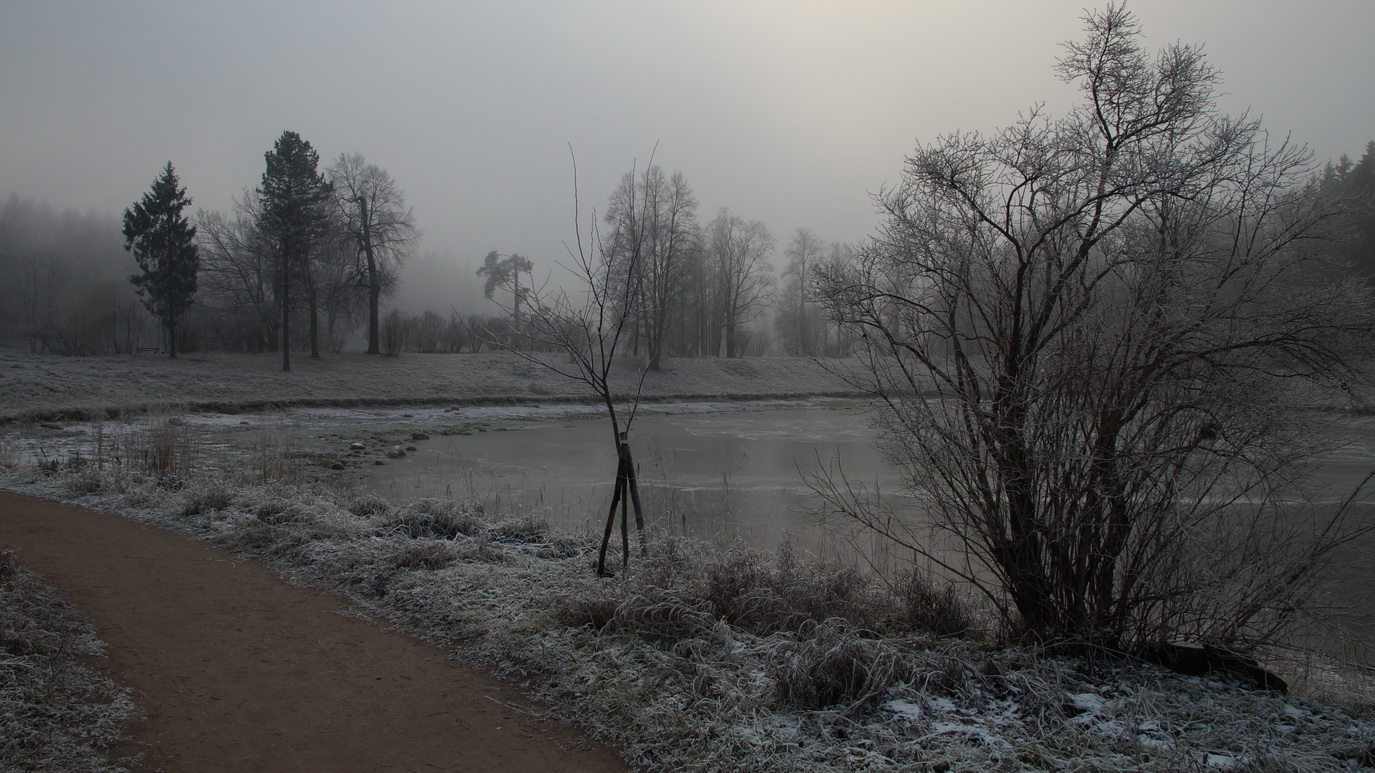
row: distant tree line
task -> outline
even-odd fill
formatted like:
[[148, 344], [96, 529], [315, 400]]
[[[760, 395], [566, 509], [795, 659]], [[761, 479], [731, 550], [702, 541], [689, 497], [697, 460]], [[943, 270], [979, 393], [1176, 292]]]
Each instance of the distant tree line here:
[[131, 262], [120, 241], [120, 223], [114, 216], [71, 210], [62, 211], [12, 194], [0, 208], [0, 271], [7, 280], [0, 284], [0, 344], [23, 347], [31, 352], [77, 355], [132, 353], [154, 328], [128, 280]]
[[[131, 353], [140, 348], [281, 353], [288, 368], [291, 352], [339, 352], [360, 333], [369, 353], [474, 352], [493, 346], [534, 346], [522, 336], [524, 294], [532, 291], [542, 268], [539, 259], [491, 250], [478, 270], [496, 311], [453, 308], [412, 313], [383, 307], [400, 282], [402, 268], [420, 234], [403, 192], [388, 173], [359, 154], [341, 154], [323, 168], [311, 143], [288, 130], [266, 154], [259, 186], [244, 189], [227, 212], [199, 209], [182, 227], [196, 249], [196, 269], [173, 317], [155, 289], [155, 274], [120, 248], [121, 225], [112, 216], [62, 211], [12, 195], [0, 209], [0, 270], [13, 279], [0, 288], [0, 343], [40, 352], [71, 354]], [[817, 274], [852, 260], [857, 248], [823, 240], [807, 228], [798, 228], [782, 248], [782, 263], [775, 272], [776, 239], [766, 225], [721, 207], [709, 221], [699, 219], [699, 203], [684, 175], [652, 164], [625, 173], [607, 201], [596, 236], [629, 305], [628, 352], [658, 368], [663, 357], [756, 356], [772, 351], [824, 357], [847, 356], [857, 345], [853, 331], [823, 314], [815, 288]], [[1375, 279], [1375, 146], [1373, 141], [1358, 162], [1344, 158], [1327, 166], [1318, 181], [1324, 191], [1360, 203], [1352, 212], [1360, 224], [1342, 256], [1362, 275]], [[130, 215], [153, 204], [171, 163]], [[635, 260], [619, 259], [629, 250], [639, 251]], [[126, 228], [125, 243], [136, 251]]]
[[1355, 223], [1346, 242], [1342, 246], [1342, 257], [1358, 272], [1369, 281], [1375, 281], [1375, 140], [1368, 143], [1360, 160], [1354, 163], [1344, 154], [1336, 163], [1327, 163], [1320, 180], [1321, 190], [1336, 198], [1346, 201]]
[[[800, 228], [784, 251], [788, 261], [780, 288], [771, 261], [776, 241], [764, 222], [747, 220], [724, 207], [706, 224], [698, 220], [698, 203], [684, 175], [652, 165], [625, 173], [610, 198], [599, 228], [593, 234], [603, 276], [597, 280], [616, 301], [615, 314], [626, 313], [629, 354], [646, 359], [651, 369], [659, 369], [663, 357], [726, 357], [759, 356], [772, 349], [811, 356], [840, 356], [850, 352], [854, 343], [842, 327], [830, 323], [817, 305], [809, 279], [812, 270], [825, 261], [844, 261], [851, 250], [838, 243], [825, 244], [809, 230]], [[485, 293], [507, 311], [508, 334], [515, 334], [515, 345], [539, 345], [523, 333], [522, 309], [532, 288], [531, 263], [527, 258], [492, 251], [478, 273], [486, 278]], [[494, 291], [505, 287], [504, 297]]]

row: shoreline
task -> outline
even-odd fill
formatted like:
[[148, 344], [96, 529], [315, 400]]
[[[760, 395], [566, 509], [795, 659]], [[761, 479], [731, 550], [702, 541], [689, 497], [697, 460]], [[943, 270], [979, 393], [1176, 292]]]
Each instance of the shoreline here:
[[[553, 405], [595, 405], [601, 402], [593, 396], [567, 394], [539, 396], [515, 395], [491, 395], [460, 398], [306, 398], [290, 400], [208, 401], [141, 403], [100, 407], [74, 407], [28, 410], [20, 413], [0, 416], [0, 424], [70, 421], [79, 422], [109, 420], [169, 413], [215, 413], [233, 415], [305, 408], [346, 408], [469, 407]], [[857, 389], [813, 392], [692, 393], [641, 395], [640, 404], [715, 402], [745, 403], [778, 400], [839, 399], [866, 399], [871, 396]], [[630, 396], [617, 394], [612, 398], [619, 402], [628, 401]]]
[[[579, 391], [580, 384], [524, 357], [504, 352], [473, 354], [412, 354], [392, 359], [349, 352], [302, 363], [284, 373], [274, 355], [222, 354], [152, 359], [133, 356], [71, 357], [26, 354], [0, 350], [0, 424], [64, 420], [85, 421], [170, 411], [248, 412], [303, 407], [516, 405], [546, 403], [596, 403], [596, 397]], [[621, 397], [632, 396], [638, 385], [641, 402], [712, 400], [736, 401], [820, 397], [866, 397], [826, 367], [846, 368], [845, 361], [822, 363], [809, 358], [780, 356], [749, 359], [699, 358], [666, 360], [662, 371], [647, 371], [642, 384], [637, 384], [639, 372], [628, 363], [612, 374], [612, 390]], [[541, 357], [555, 364], [553, 355]]]

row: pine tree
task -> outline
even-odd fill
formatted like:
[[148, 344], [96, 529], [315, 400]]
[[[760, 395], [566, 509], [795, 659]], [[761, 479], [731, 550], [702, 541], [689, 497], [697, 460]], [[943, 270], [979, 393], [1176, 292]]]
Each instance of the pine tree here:
[[129, 276], [146, 308], [159, 319], [168, 334], [169, 357], [177, 358], [177, 321], [193, 301], [196, 292], [199, 255], [195, 241], [196, 229], [182, 213], [192, 202], [179, 183], [170, 160], [143, 199], [125, 211], [123, 222], [124, 248], [133, 253], [142, 272]]
[[294, 131], [284, 131], [271, 150], [265, 154], [266, 167], [258, 193], [261, 203], [260, 224], [264, 233], [275, 242], [278, 260], [279, 302], [281, 314], [281, 339], [284, 371], [290, 371], [290, 293], [294, 267], [306, 265], [312, 244], [324, 231], [326, 220], [324, 207], [333, 189], [318, 170], [318, 153]]

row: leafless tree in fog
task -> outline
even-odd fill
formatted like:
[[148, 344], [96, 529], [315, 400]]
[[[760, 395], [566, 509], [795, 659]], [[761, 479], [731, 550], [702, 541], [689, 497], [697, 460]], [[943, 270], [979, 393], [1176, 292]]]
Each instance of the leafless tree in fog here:
[[201, 270], [204, 303], [214, 309], [224, 330], [221, 335], [228, 348], [255, 351], [276, 351], [277, 327], [279, 323], [277, 260], [272, 244], [259, 229], [258, 196], [251, 190], [245, 190], [241, 196], [233, 200], [233, 207], [229, 215], [216, 211], [197, 211], [197, 229], [202, 259]]
[[785, 250], [788, 263], [782, 276], [783, 282], [775, 320], [776, 328], [785, 347], [799, 354], [814, 355], [819, 353], [823, 321], [811, 293], [811, 278], [825, 255], [826, 246], [810, 229], [798, 228]]
[[724, 335], [725, 356], [732, 359], [741, 355], [737, 345], [740, 328], [766, 310], [773, 281], [772, 270], [768, 257], [773, 250], [774, 240], [764, 223], [756, 220], [746, 221], [723, 207], [707, 227], [706, 244], [707, 258], [712, 270], [710, 275], [714, 286], [715, 336], [712, 349], [719, 355], [721, 339]]
[[334, 200], [342, 220], [342, 227], [351, 239], [357, 258], [356, 274], [367, 291], [368, 325], [368, 354], [380, 354], [379, 323], [380, 298], [394, 283], [393, 279], [419, 236], [411, 210], [405, 203], [404, 194], [385, 170], [367, 162], [361, 154], [342, 154], [326, 172], [334, 190]]
[[[605, 218], [609, 231], [605, 246], [610, 253], [609, 264], [639, 274], [619, 276], [617, 280], [629, 283], [639, 290], [632, 298], [634, 326], [632, 346], [637, 352], [642, 332], [651, 370], [659, 370], [667, 341], [669, 325], [682, 298], [689, 261], [700, 245], [696, 216], [697, 201], [683, 174], [675, 171], [670, 177], [658, 166], [651, 164], [637, 177], [633, 171], [627, 173], [610, 199]], [[621, 260], [620, 255], [637, 251], [641, 254], [636, 261]]]
[[[1141, 50], [1139, 24], [1121, 6], [1087, 14], [1085, 39], [1067, 45], [1057, 72], [1082, 91], [1083, 103], [1060, 120], [1034, 110], [992, 137], [957, 132], [910, 155], [900, 184], [877, 197], [886, 219], [879, 234], [851, 263], [826, 270], [822, 285], [829, 312], [861, 335], [864, 366], [849, 377], [882, 398], [878, 422], [886, 448], [915, 494], [917, 521], [903, 520], [842, 486], [819, 481], [831, 508], [889, 536], [988, 593], [1013, 633], [1032, 640], [1084, 640], [1125, 649], [1179, 637], [1241, 646], [1269, 640], [1284, 630], [1326, 555], [1361, 526], [1343, 520], [1348, 508], [1305, 507], [1292, 498], [1308, 459], [1327, 442], [1318, 413], [1296, 414], [1292, 406], [1353, 375], [1347, 365], [1367, 351], [1375, 320], [1369, 291], [1310, 270], [1341, 223], [1340, 209], [1313, 191], [1310, 153], [1285, 141], [1273, 144], [1255, 119], [1220, 116], [1213, 101], [1218, 77], [1198, 47], [1174, 43], [1154, 55]], [[955, 554], [941, 554], [927, 528], [954, 535]]]

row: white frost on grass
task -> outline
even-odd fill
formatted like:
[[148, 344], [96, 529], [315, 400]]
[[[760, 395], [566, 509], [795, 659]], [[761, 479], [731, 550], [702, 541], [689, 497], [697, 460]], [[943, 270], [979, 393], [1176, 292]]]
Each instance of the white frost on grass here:
[[[536, 518], [504, 519], [480, 515], [461, 503], [429, 500], [396, 507], [374, 496], [314, 484], [249, 483], [225, 473], [192, 473], [182, 477], [101, 474], [87, 466], [52, 470], [12, 469], [0, 485], [129, 514], [275, 563], [305, 580], [350, 594], [359, 603], [521, 681], [541, 705], [620, 745], [636, 765], [651, 770], [734, 771], [1068, 770], [1196, 770], [1215, 759], [1242, 760], [1244, 769], [1339, 771], [1371, 752], [1372, 717], [1209, 679], [1182, 679], [1152, 667], [1043, 657], [1030, 650], [987, 650], [912, 633], [861, 636], [830, 619], [764, 634], [726, 621], [665, 581], [715, 566], [744, 571], [760, 568], [675, 539], [655, 538], [653, 558], [610, 580], [594, 578], [595, 543], [551, 530]], [[803, 705], [784, 699], [789, 680], [823, 677], [797, 665], [807, 653], [851, 657], [849, 669], [827, 671], [832, 677], [881, 667], [894, 678], [871, 694], [860, 688], [840, 701]], [[791, 570], [799, 582], [815, 570], [799, 564]]]
[[[0, 420], [24, 415], [97, 414], [133, 408], [175, 410], [209, 404], [263, 410], [296, 406], [441, 403], [492, 400], [533, 402], [588, 398], [584, 386], [512, 354], [497, 352], [477, 354], [408, 354], [389, 359], [350, 352], [296, 361], [291, 372], [282, 372], [279, 355], [193, 353], [180, 358], [115, 356], [63, 357], [0, 349]], [[652, 400], [675, 396], [717, 397], [740, 396], [776, 397], [850, 391], [845, 384], [806, 357], [768, 357], [745, 361], [716, 358], [667, 359], [663, 370], [646, 373], [642, 392]], [[620, 394], [634, 390], [640, 372], [629, 362], [612, 374], [612, 389]]]

